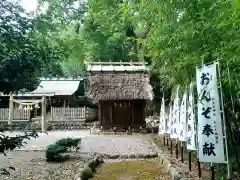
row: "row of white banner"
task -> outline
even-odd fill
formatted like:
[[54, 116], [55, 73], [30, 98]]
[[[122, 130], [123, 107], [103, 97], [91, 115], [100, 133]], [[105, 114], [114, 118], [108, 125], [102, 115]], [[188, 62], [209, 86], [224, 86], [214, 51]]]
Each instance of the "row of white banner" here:
[[[203, 65], [196, 70], [196, 74], [197, 82], [196, 80], [198, 99], [197, 103], [194, 100], [194, 86], [192, 82], [183, 95], [181, 103], [179, 96], [179, 85], [174, 94], [173, 102], [170, 101], [169, 108], [165, 108], [165, 101], [163, 97], [162, 101], [160, 115], [159, 134], [169, 134], [171, 139], [177, 139], [180, 141], [185, 141], [187, 145], [187, 150], [198, 150], [198, 155], [200, 162], [222, 163], [226, 163], [225, 153], [225, 147], [224, 143], [225, 138], [223, 134], [225, 134], [223, 126], [224, 125], [220, 105], [222, 101], [220, 101], [218, 82], [217, 68], [217, 64], [215, 61], [213, 64]], [[197, 113], [195, 112], [197, 108]]]

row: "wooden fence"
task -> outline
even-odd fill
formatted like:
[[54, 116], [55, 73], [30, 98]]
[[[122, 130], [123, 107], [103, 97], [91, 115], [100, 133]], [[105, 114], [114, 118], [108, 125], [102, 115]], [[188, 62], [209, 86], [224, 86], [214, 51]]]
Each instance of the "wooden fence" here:
[[51, 107], [51, 117], [53, 121], [82, 121], [86, 120], [85, 114], [86, 110], [86, 108], [85, 107], [81, 108], [80, 107], [78, 108], [65, 108], [61, 107], [59, 108], [55, 107]]
[[[13, 116], [13, 120], [28, 120], [30, 117], [30, 110], [24, 110], [14, 109]], [[8, 108], [0, 108], [0, 120], [5, 121], [7, 121], [8, 120], [9, 110]]]
[[[73, 108], [55, 107], [51, 107], [51, 111], [48, 113], [47, 114], [47, 119], [50, 121], [84, 121], [89, 119], [91, 120], [92, 118], [93, 120], [96, 115], [96, 114], [95, 110], [88, 108], [83, 107]], [[29, 120], [30, 116], [30, 110], [24, 110], [14, 109], [14, 116], [13, 120]], [[9, 110], [8, 108], [0, 108], [0, 121], [6, 121], [8, 120]], [[39, 117], [41, 120], [40, 116]]]

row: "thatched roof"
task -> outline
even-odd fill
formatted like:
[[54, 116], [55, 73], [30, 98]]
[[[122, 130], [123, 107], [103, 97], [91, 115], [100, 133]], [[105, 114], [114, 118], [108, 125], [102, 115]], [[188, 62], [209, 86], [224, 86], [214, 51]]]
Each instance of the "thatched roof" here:
[[150, 78], [148, 74], [144, 72], [106, 72], [100, 71], [102, 72], [89, 72], [88, 81], [88, 87], [87, 94], [89, 98], [95, 102], [99, 100], [108, 100], [133, 99], [138, 99], [151, 100], [153, 99], [153, 95], [152, 86], [148, 83], [150, 83]]

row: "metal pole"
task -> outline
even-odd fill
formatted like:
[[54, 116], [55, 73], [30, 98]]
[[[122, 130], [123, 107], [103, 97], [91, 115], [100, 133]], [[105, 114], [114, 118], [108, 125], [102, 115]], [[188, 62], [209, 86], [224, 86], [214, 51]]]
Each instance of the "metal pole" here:
[[220, 66], [219, 62], [216, 62], [218, 72], [219, 80], [219, 88], [221, 100], [221, 107], [222, 111], [223, 123], [224, 135], [225, 143], [226, 155], [227, 171], [227, 175], [228, 179], [231, 179], [231, 169], [229, 161], [228, 145], [227, 141], [228, 142], [227, 140], [226, 121], [224, 109], [224, 104], [223, 97], [222, 88], [221, 79], [220, 70]]
[[[198, 173], [198, 177], [201, 178], [201, 164], [199, 160], [199, 149], [198, 136], [198, 132], [196, 127], [195, 136], [195, 142], [196, 140], [195, 144], [196, 142], [197, 152], [197, 161]], [[195, 99], [193, 95], [193, 104], [195, 104]], [[196, 109], [197, 108], [193, 109], [194, 111], [194, 115], [196, 111]], [[197, 126], [197, 124], [195, 121], [195, 126]], [[203, 66], [203, 62], [202, 60], [202, 64]], [[195, 116], [196, 118], [198, 117], [196, 116]]]

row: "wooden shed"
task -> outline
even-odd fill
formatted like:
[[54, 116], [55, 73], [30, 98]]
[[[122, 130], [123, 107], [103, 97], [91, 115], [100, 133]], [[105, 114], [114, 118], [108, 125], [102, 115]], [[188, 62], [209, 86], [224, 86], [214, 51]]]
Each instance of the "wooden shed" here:
[[146, 68], [145, 63], [141, 62], [130, 63], [124, 62], [92, 62], [87, 64], [88, 78], [87, 95], [93, 102], [98, 103], [98, 117], [100, 126], [107, 128], [122, 128], [135, 127], [133, 128], [145, 127], [145, 116], [144, 114], [146, 103], [151, 101], [153, 98], [152, 86], [150, 84], [150, 77]]

